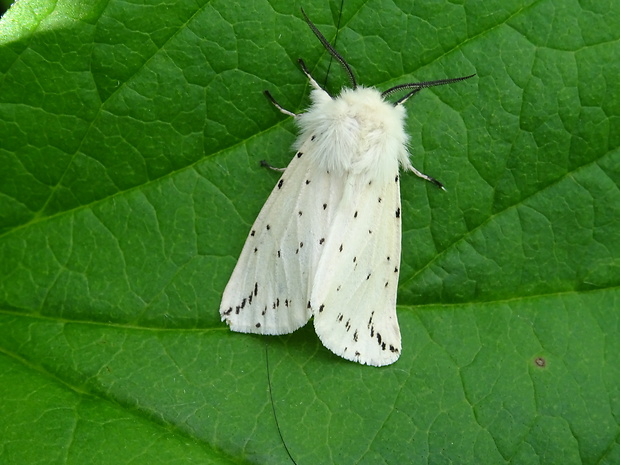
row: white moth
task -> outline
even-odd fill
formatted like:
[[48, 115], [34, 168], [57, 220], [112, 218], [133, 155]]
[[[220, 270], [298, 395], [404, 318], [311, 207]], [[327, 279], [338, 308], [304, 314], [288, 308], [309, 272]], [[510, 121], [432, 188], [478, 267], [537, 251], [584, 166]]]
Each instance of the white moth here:
[[[399, 167], [441, 186], [438, 182], [416, 170], [410, 163], [404, 126], [406, 114], [402, 104], [422, 88], [460, 81], [469, 77], [400, 85], [381, 93], [375, 89], [357, 86], [351, 69], [301, 10], [308, 24], [331, 55], [343, 65], [352, 81], [352, 88], [344, 89], [338, 97], [332, 98], [310, 75], [302, 60], [301, 65], [313, 88], [311, 94], [312, 106], [304, 113], [296, 115], [283, 109], [266, 93], [279, 110], [294, 117], [301, 132], [295, 146], [297, 151], [257, 217], [222, 298], [220, 315], [233, 331], [273, 335], [293, 332], [313, 317], [316, 332], [325, 347], [343, 358], [364, 364], [382, 366], [395, 362], [401, 354], [401, 339], [396, 310], [396, 302], [401, 250], [401, 211], [399, 185]], [[398, 90], [408, 90], [407, 94], [395, 103], [386, 101], [384, 97]]]

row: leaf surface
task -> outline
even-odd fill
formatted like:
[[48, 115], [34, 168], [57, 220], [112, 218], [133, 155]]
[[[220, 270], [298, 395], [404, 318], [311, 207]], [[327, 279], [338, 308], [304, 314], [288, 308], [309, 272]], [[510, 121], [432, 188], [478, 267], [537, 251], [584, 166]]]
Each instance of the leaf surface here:
[[346, 362], [323, 348], [310, 325], [284, 338], [233, 334], [219, 319], [218, 303], [250, 227], [279, 175], [260, 168], [261, 158], [284, 167], [291, 156], [296, 127], [261, 95], [267, 88], [285, 108], [300, 113], [308, 104], [308, 83], [295, 62], [302, 56], [316, 78], [335, 94], [347, 79], [317, 42], [291, 2], [150, 2], [21, 0], [0, 21], [0, 462], [15, 464], [297, 463], [380, 464], [420, 463], [611, 464], [620, 462], [620, 342], [618, 309], [620, 305], [620, 6], [617, 2], [499, 1], [457, 3], [361, 1], [303, 3], [307, 14], [350, 63], [360, 83], [386, 89], [394, 85], [477, 73], [475, 79], [423, 91], [407, 104], [413, 164], [446, 184], [447, 194], [412, 176], [403, 177], [403, 256], [398, 309], [404, 353], [396, 364], [379, 369]]

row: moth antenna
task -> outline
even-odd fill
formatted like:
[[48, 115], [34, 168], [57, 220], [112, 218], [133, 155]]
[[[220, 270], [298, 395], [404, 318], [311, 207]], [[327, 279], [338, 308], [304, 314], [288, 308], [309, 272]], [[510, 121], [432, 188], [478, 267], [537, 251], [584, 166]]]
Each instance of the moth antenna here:
[[462, 77], [415, 83], [410, 83], [398, 85], [384, 91], [381, 95], [384, 98], [398, 91], [408, 89], [413, 89], [413, 90], [394, 103], [395, 106], [403, 103], [422, 89], [435, 86], [444, 85], [462, 81], [475, 76], [475, 74]]
[[305, 20], [315, 35], [319, 40], [327, 51], [340, 63], [347, 73], [352, 85], [352, 89], [356, 89], [357, 83], [354, 75], [349, 65], [345, 60], [333, 47], [322, 34], [315, 25], [314, 25], [306, 14], [303, 8], [300, 8]]

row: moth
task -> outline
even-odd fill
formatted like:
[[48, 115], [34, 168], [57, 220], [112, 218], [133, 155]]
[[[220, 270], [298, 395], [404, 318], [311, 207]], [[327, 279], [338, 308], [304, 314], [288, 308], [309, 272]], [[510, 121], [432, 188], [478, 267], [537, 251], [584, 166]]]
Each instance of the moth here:
[[[345, 359], [369, 365], [382, 366], [393, 363], [399, 358], [402, 348], [396, 308], [401, 249], [400, 170], [409, 171], [441, 187], [439, 182], [415, 169], [408, 158], [404, 103], [423, 88], [454, 83], [474, 76], [398, 85], [382, 92], [373, 88], [358, 85], [350, 67], [301, 9], [310, 28], [331, 56], [341, 64], [352, 83], [335, 98], [319, 86], [300, 58], [301, 68], [312, 86], [310, 107], [304, 113], [295, 114], [281, 107], [267, 90], [266, 95], [281, 112], [294, 118], [300, 133], [294, 147], [296, 152], [263, 207], [252, 227], [236, 266], [223, 294], [220, 310], [221, 317], [233, 331], [271, 335], [290, 333], [305, 325], [312, 316], [316, 332], [325, 347]], [[393, 103], [385, 98], [399, 91], [406, 94]]]

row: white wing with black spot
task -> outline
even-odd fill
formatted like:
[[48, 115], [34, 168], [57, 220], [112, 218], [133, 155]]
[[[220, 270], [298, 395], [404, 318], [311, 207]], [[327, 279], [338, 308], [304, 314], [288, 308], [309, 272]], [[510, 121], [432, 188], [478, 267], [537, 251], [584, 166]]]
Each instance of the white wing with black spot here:
[[334, 205], [341, 196], [342, 187], [331, 182], [330, 175], [310, 162], [306, 152], [312, 148], [312, 141], [309, 137], [291, 161], [263, 207], [251, 229], [237, 264], [224, 292], [220, 308], [221, 317], [233, 331], [264, 334], [283, 334], [292, 332], [305, 324], [310, 319], [309, 296], [317, 264], [325, 245], [328, 226], [333, 219]]
[[316, 332], [325, 346], [338, 355], [350, 360], [370, 365], [381, 366], [392, 363], [399, 358], [401, 351], [401, 340], [396, 311], [396, 302], [399, 273], [401, 244], [401, 231], [399, 178], [396, 172], [391, 181], [386, 183], [370, 182], [352, 178], [347, 181], [343, 197], [335, 212], [335, 219], [328, 234], [325, 249], [316, 270], [310, 299]]

